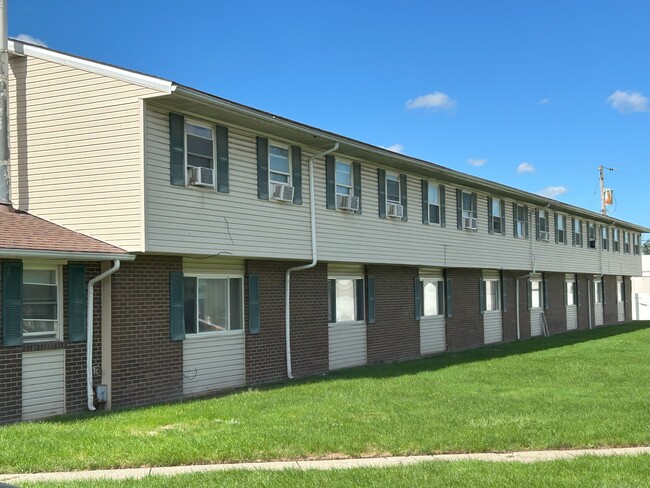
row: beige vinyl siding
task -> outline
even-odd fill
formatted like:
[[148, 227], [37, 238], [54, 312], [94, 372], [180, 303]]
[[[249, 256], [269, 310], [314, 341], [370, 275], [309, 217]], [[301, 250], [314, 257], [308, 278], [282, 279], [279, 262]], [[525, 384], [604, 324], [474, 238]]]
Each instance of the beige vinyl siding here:
[[22, 420], [30, 420], [44, 418], [65, 413], [65, 349], [45, 351], [24, 352], [22, 356]]
[[577, 305], [570, 305], [566, 307], [566, 316], [567, 330], [577, 330]]
[[187, 274], [197, 275], [204, 274], [210, 274], [234, 276], [243, 276], [245, 267], [244, 260], [239, 258], [215, 257], [206, 257], [205, 258], [187, 257], [183, 257], [183, 272]]
[[543, 326], [541, 316], [543, 310], [539, 308], [535, 308], [530, 310], [531, 336], [536, 337], [534, 336], [539, 336], [543, 335]]
[[[446, 184], [446, 227], [422, 224], [421, 175], [407, 173], [408, 221], [378, 218], [377, 165], [369, 161], [361, 161], [362, 199], [362, 214], [326, 209], [325, 161], [316, 159], [314, 166], [318, 256], [322, 262], [381, 263], [425, 266], [505, 269], [616, 274], [638, 274], [641, 259], [637, 256], [594, 250], [572, 246], [570, 233], [568, 245], [555, 243], [554, 211], [549, 210], [550, 242], [535, 241], [533, 206], [529, 204], [530, 224], [530, 239], [515, 239], [512, 230], [512, 200], [505, 199], [505, 235], [489, 234], [487, 228], [487, 196], [497, 196], [478, 191], [478, 231], [457, 230], [456, 225], [456, 185]], [[226, 251], [234, 256], [309, 260], [311, 256], [309, 208], [308, 158], [318, 151], [302, 145], [303, 205], [284, 204], [257, 199], [256, 134], [240, 128], [229, 127], [230, 175], [230, 193], [224, 194], [211, 190], [170, 186], [169, 178], [169, 160], [168, 110], [146, 103], [146, 203], [147, 251], [209, 254]], [[435, 178], [427, 175], [429, 182], [436, 183]], [[355, 159], [337, 154], [348, 161]], [[386, 171], [397, 172], [391, 168], [383, 167]]]
[[186, 338], [183, 342], [183, 394], [188, 396], [245, 385], [245, 340], [243, 331], [234, 331]]
[[484, 344], [498, 343], [503, 341], [502, 316], [501, 311], [487, 311], [483, 314], [484, 330]]
[[342, 323], [340, 324], [328, 324], [328, 331], [329, 355], [329, 369], [333, 370], [362, 365], [366, 364], [367, 350], [366, 323]]
[[617, 318], [618, 322], [622, 322], [625, 321], [625, 302], [617, 302]]
[[604, 323], [604, 319], [603, 304], [601, 303], [594, 303], [594, 326], [602, 326]]
[[426, 317], [420, 318], [420, 351], [421, 355], [427, 355], [446, 351], [445, 318], [442, 314], [438, 316]]
[[141, 154], [141, 98], [155, 94], [154, 90], [61, 64], [32, 57], [10, 57], [10, 125], [11, 131], [12, 197], [18, 207], [59, 224], [132, 251], [142, 251], [143, 233], [142, 210], [143, 192]]

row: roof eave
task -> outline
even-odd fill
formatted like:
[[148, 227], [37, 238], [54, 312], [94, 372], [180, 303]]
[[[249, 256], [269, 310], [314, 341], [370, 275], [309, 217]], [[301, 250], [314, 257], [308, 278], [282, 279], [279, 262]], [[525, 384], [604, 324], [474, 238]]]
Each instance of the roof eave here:
[[134, 261], [135, 255], [124, 253], [79, 252], [69, 251], [32, 250], [22, 249], [7, 249], [0, 249], [0, 258], [12, 258], [17, 259], [21, 258], [34, 259], [60, 259], [80, 261], [112, 261], [116, 260], [123, 261]]

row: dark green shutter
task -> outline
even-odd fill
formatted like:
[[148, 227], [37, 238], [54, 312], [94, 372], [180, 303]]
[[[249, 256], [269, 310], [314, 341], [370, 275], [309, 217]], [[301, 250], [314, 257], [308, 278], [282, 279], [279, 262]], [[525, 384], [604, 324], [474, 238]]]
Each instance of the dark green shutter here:
[[504, 237], [506, 234], [506, 217], [505, 202], [502, 198], [500, 202], [501, 220], [501, 233]]
[[549, 308], [549, 300], [548, 283], [548, 279], [547, 279], [545, 274], [543, 274], [543, 283], [544, 291], [543, 289], [544, 308], [547, 309]]
[[575, 277], [575, 302], [576, 306], [578, 306], [580, 302], [580, 290], [578, 278], [578, 274], [576, 272]]
[[258, 199], [269, 200], [269, 188], [268, 153], [268, 139], [257, 136], [257, 165], [258, 187]]
[[[568, 305], [568, 300], [567, 283], [568, 283], [565, 278], [564, 285], [564, 303], [565, 309]], [[576, 286], [574, 283], [574, 287]]]
[[368, 283], [368, 323], [371, 324], [375, 323], [376, 320], [375, 315], [375, 279], [372, 275], [367, 277]]
[[356, 315], [355, 319], [358, 321], [363, 321], [365, 318], [365, 302], [364, 298], [365, 296], [364, 279], [355, 279], [355, 285], [356, 311]]
[[423, 291], [422, 283], [418, 276], [414, 280], [414, 310], [415, 320], [421, 320], [422, 302], [422, 289]]
[[583, 233], [583, 222], [580, 218], [579, 220], [580, 234], [580, 247], [584, 247], [584, 241], [585, 241]]
[[259, 334], [260, 330], [260, 316], [259, 293], [259, 276], [256, 274], [248, 274], [248, 330], [249, 334]]
[[559, 243], [558, 221], [558, 215], [556, 212], [554, 215], [555, 239], [555, 243]]
[[440, 223], [441, 227], [446, 227], [446, 201], [445, 186], [443, 185], [439, 185], [440, 205]]
[[85, 342], [87, 339], [87, 309], [86, 270], [84, 264], [69, 264], [68, 269], [68, 341], [72, 343], [75, 342]]
[[606, 304], [606, 300], [605, 283], [605, 275], [604, 275], [602, 276], [601, 277], [601, 290], [602, 300], [601, 300], [604, 306]]
[[462, 189], [457, 189], [456, 192], [457, 214], [457, 228], [459, 229], [463, 229], [462, 214], [462, 196], [463, 194]]
[[22, 332], [23, 312], [23, 267], [21, 261], [6, 261], [2, 263], [2, 320], [3, 342], [3, 346], [20, 346], [23, 342]]
[[170, 158], [170, 184], [178, 186], [185, 186], [185, 139], [184, 116], [182, 115], [170, 112], [169, 117]]
[[452, 281], [448, 274], [446, 268], [444, 271], [445, 288], [446, 304], [446, 317], [452, 317], [452, 310], [453, 312], [452, 303]]
[[380, 218], [386, 218], [386, 195], [385, 191], [386, 179], [386, 173], [384, 169], [379, 168], [377, 171], [378, 175], [378, 213]]
[[531, 310], [532, 306], [532, 283], [530, 279], [531, 278], [528, 278], [526, 284], [527, 282], [527, 306], [528, 310]]
[[480, 315], [484, 314], [486, 307], [486, 286], [485, 281], [481, 278], [479, 278], [479, 303]]
[[361, 164], [358, 162], [353, 162], [353, 190], [354, 196], [358, 197], [358, 209], [354, 212], [357, 214], [362, 214], [362, 192], [361, 169]]
[[328, 322], [331, 323], [336, 323], [336, 279], [328, 279], [328, 312], [329, 317]]
[[576, 244], [575, 224], [575, 218], [571, 218], [571, 227], [572, 241], [572, 245], [575, 246]]
[[326, 158], [326, 208], [331, 209], [336, 209], [336, 192], [335, 159], [333, 155], [327, 155]]
[[292, 176], [292, 183], [294, 188], [293, 203], [298, 205], [302, 205], [302, 160], [301, 147], [299, 146], [291, 145], [291, 152]]
[[401, 199], [401, 203], [403, 210], [403, 215], [401, 220], [408, 221], [407, 205], [408, 201], [407, 196], [407, 176], [401, 173], [399, 176], [400, 187]]
[[539, 217], [539, 211], [536, 211], [534, 215], [535, 235], [535, 239], [539, 241], [540, 240], [540, 236]]
[[444, 293], [444, 282], [442, 281], [437, 281], [436, 284], [437, 293], [438, 315], [444, 315], [445, 306], [444, 299], [445, 294]]
[[170, 339], [174, 341], [185, 340], [184, 310], [184, 278], [182, 272], [170, 272]]
[[517, 238], [517, 204], [513, 202], [512, 206], [513, 208], [513, 237]]
[[502, 312], [506, 312], [508, 311], [508, 307], [507, 305], [508, 301], [507, 284], [506, 280], [503, 275], [503, 270], [500, 277], [501, 279], [501, 295], [502, 301], [501, 308]]
[[422, 198], [422, 224], [429, 224], [429, 213], [428, 190], [428, 181], [423, 179], [421, 180]]
[[493, 204], [493, 198], [489, 196], [487, 198], [488, 226], [488, 233], [492, 235], [494, 231], [493, 226], [493, 207], [492, 202]]
[[529, 218], [528, 207], [524, 205], [525, 230], [525, 238], [528, 239], [529, 239]]
[[229, 146], [228, 127], [216, 126], [217, 146], [217, 160], [216, 164], [217, 186], [217, 192], [228, 193], [229, 191]]

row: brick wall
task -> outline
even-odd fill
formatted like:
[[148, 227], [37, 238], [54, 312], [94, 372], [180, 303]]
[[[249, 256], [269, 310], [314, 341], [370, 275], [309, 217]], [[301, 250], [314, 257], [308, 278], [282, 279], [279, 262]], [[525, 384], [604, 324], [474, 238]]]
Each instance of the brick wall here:
[[[21, 397], [22, 385], [22, 347], [6, 347], [2, 345], [2, 275], [0, 271], [0, 425], [6, 423], [21, 420], [22, 401]], [[0, 267], [3, 261], [0, 260]]]
[[632, 309], [634, 302], [634, 297], [632, 294], [632, 290], [631, 277], [627, 276], [624, 276], [625, 290], [625, 321], [632, 321]]
[[503, 341], [506, 342], [517, 340], [517, 320], [516, 297], [516, 278], [528, 273], [524, 271], [502, 271], [502, 285], [504, 288], [505, 299], [502, 307]]
[[418, 268], [414, 267], [379, 265], [368, 265], [366, 274], [375, 278], [375, 323], [367, 325], [367, 361], [371, 364], [379, 362], [394, 361], [416, 358], [420, 356], [420, 340], [419, 321], [415, 320], [414, 299], [414, 287], [415, 281], [418, 277]]
[[591, 313], [592, 324], [593, 322], [593, 307], [590, 312], [589, 300], [592, 289], [589, 287], [593, 287], [590, 275], [578, 274], [577, 277], [577, 282], [579, 299], [578, 308], [578, 329], [583, 330], [589, 328], [589, 317]]
[[[519, 299], [520, 339], [527, 339], [531, 337], [531, 326], [530, 313], [528, 299], [528, 290], [529, 282], [528, 277], [519, 279]], [[523, 272], [520, 276], [528, 274], [530, 272]]]
[[170, 271], [182, 271], [182, 258], [175, 256], [158, 256], [140, 255], [135, 261], [122, 263], [121, 269], [112, 276], [112, 401], [114, 407], [143, 405], [180, 398], [182, 394], [183, 349], [181, 341], [170, 341], [170, 328], [169, 275]]
[[603, 306], [604, 316], [604, 325], [613, 325], [618, 323], [618, 315], [617, 292], [616, 290], [617, 282], [616, 276], [612, 275], [605, 275], [603, 278], [603, 286], [605, 298], [605, 302]]
[[452, 281], [452, 317], [446, 318], [447, 346], [449, 351], [457, 351], [479, 347], [484, 344], [483, 317], [480, 313], [479, 298], [479, 282], [482, 277], [482, 269], [447, 269], [447, 275]]
[[566, 332], [566, 312], [564, 291], [565, 285], [565, 275], [560, 273], [545, 273], [544, 275], [548, 288], [547, 292], [548, 303], [545, 311], [549, 332], [551, 334]]

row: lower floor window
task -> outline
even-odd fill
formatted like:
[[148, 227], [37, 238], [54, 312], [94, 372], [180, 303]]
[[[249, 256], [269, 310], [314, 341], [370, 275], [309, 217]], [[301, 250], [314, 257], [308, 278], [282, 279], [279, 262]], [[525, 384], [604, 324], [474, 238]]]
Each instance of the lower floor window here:
[[625, 300], [625, 288], [624, 283], [622, 280], [618, 280], [617, 283], [617, 302], [624, 302]]
[[576, 281], [565, 281], [566, 291], [566, 306], [577, 305], [577, 301], [576, 297], [577, 293]]
[[594, 303], [598, 304], [602, 303], [603, 293], [602, 285], [602, 281], [600, 280], [595, 280], [594, 283]]
[[184, 277], [184, 304], [185, 330], [186, 334], [193, 334], [242, 329], [243, 315], [242, 287], [243, 283], [242, 278], [218, 277]]
[[60, 301], [59, 274], [58, 269], [23, 269], [23, 335], [25, 339], [55, 339], [59, 336], [60, 324]]
[[329, 323], [360, 321], [364, 320], [364, 278], [330, 278], [328, 281]]
[[543, 285], [542, 281], [538, 280], [530, 280], [530, 308], [541, 308], [543, 303]]
[[500, 284], [499, 280], [484, 280], [485, 292], [485, 311], [495, 311], [500, 310], [500, 302], [499, 298], [500, 294]]
[[420, 313], [421, 317], [442, 315], [444, 312], [444, 292], [443, 281], [440, 279], [430, 279], [426, 278], [420, 280], [421, 288]]

